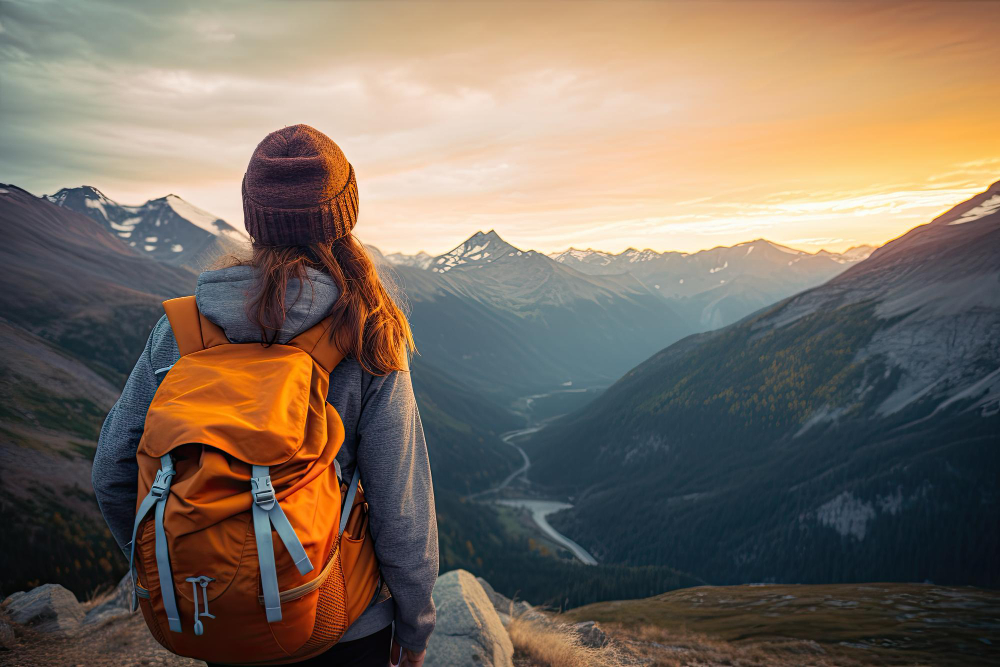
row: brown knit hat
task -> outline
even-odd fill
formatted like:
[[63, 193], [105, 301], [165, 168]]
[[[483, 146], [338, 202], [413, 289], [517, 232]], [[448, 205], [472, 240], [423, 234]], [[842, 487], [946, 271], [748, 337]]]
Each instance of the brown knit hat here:
[[358, 194], [354, 170], [339, 147], [329, 137], [308, 125], [298, 124], [271, 133], [256, 147], [242, 182], [242, 194], [246, 229], [257, 244], [271, 246], [329, 243], [349, 233], [356, 223], [358, 212]]

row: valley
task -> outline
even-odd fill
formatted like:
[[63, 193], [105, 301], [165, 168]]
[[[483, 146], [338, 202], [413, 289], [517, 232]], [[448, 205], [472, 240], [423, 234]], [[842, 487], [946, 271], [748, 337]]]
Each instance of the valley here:
[[540, 536], [551, 541], [556, 549], [563, 549], [584, 565], [597, 565], [597, 560], [584, 548], [552, 527], [546, 518], [557, 512], [572, 508], [571, 504], [555, 499], [546, 498], [549, 492], [530, 483], [526, 477], [532, 462], [526, 452], [517, 442], [543, 429], [546, 423], [562, 415], [552, 413], [552, 409], [564, 409], [584, 404], [598, 394], [603, 387], [569, 389], [561, 388], [538, 394], [529, 395], [515, 401], [512, 409], [529, 420], [530, 426], [504, 433], [500, 439], [515, 450], [521, 458], [522, 464], [494, 487], [470, 495], [465, 498], [489, 505], [511, 508], [519, 514], [527, 513], [535, 530], [540, 531]]
[[995, 526], [1000, 507], [996, 481], [1000, 476], [997, 369], [1000, 365], [1000, 214], [986, 203], [998, 198], [1000, 183], [879, 249], [868, 259], [821, 286], [799, 293], [728, 327], [691, 336], [661, 350], [608, 388], [597, 402], [554, 422], [522, 444], [532, 460], [530, 475], [575, 496], [572, 508], [551, 517], [553, 527], [593, 553], [603, 563], [639, 564], [665, 562], [716, 584], [767, 582], [931, 581], [943, 584], [997, 586], [1000, 542]]
[[[541, 422], [537, 422], [538, 414], [545, 414], [554, 405], [566, 406], [574, 404], [558, 398], [567, 394], [574, 403], [598, 393], [599, 388], [581, 389], [556, 389], [550, 392], [526, 396], [514, 403], [528, 415], [532, 425], [503, 434], [501, 440], [516, 450], [523, 461], [522, 465], [512, 472], [494, 487], [470, 495], [465, 498], [527, 511], [533, 524], [543, 535], [571, 553], [577, 560], [587, 565], [596, 565], [597, 561], [586, 549], [553, 528], [547, 520], [548, 516], [557, 512], [572, 508], [571, 504], [555, 499], [544, 498], [547, 492], [531, 485], [526, 476], [531, 466], [530, 456], [516, 441], [541, 431], [546, 422], [562, 415], [550, 415]], [[540, 404], [541, 410], [536, 409], [536, 403]], [[510, 486], [516, 479], [515, 489]]]
[[[437, 506], [442, 570], [465, 568], [488, 579], [498, 591], [562, 609], [613, 599], [640, 598], [700, 584], [890, 580], [997, 585], [997, 493], [997, 355], [997, 223], [994, 188], [874, 252], [808, 254], [761, 240], [695, 253], [577, 251], [553, 257], [509, 245], [493, 231], [479, 232], [440, 257], [371, 254], [408, 311], [418, 345], [412, 380], [428, 443]], [[167, 297], [191, 293], [201, 264], [232, 248], [231, 226], [175, 197], [123, 207], [86, 188], [42, 198], [8, 185], [0, 195], [5, 272], [0, 283], [3, 421], [0, 433], [0, 505], [17, 547], [1, 555], [4, 591], [44, 581], [62, 582], [83, 597], [124, 568], [89, 491], [89, 470], [97, 433]], [[133, 244], [121, 225], [158, 226], [191, 240], [176, 257], [158, 243]]]

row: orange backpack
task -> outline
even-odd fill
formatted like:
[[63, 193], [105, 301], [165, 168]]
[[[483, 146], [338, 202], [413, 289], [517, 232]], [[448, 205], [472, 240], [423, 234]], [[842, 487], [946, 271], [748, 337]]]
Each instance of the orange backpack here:
[[382, 586], [357, 468], [348, 485], [341, 478], [336, 456], [344, 440], [344, 428], [337, 411], [326, 402], [331, 372], [343, 357], [329, 338], [329, 318], [283, 345], [235, 344], [199, 312], [193, 296], [163, 302], [182, 357], [166, 372], [149, 408], [136, 457], [139, 465], [138, 504], [131, 545], [130, 570], [134, 584], [133, 611], [137, 602], [155, 639], [174, 653], [211, 662], [250, 664], [279, 664], [307, 659], [330, 648], [371, 603]]

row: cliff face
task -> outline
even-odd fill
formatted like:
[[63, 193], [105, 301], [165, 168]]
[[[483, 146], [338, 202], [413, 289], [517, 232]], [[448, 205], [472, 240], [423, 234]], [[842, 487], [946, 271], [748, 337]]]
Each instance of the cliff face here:
[[[970, 588], [951, 588], [925, 584], [762, 585], [688, 588], [645, 599], [597, 603], [558, 615], [500, 595], [484, 580], [460, 569], [440, 575], [434, 593], [439, 622], [428, 647], [428, 667], [475, 665], [533, 667], [723, 664], [736, 666], [902, 664], [960, 665], [992, 662], [1000, 658], [1000, 631], [994, 621], [1000, 613], [1000, 592]], [[82, 604], [60, 585], [48, 584], [9, 596], [0, 605], [0, 664], [35, 665], [99, 664], [104, 665], [204, 665], [166, 652], [150, 635], [140, 615], [127, 612], [129, 585], [125, 578], [115, 590]]]

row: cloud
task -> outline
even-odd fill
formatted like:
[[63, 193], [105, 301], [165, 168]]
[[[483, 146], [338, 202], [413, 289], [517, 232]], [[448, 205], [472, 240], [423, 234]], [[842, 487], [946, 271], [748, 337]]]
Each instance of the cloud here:
[[694, 3], [532, 4], [512, 13], [504, 3], [341, 3], [5, 1], [0, 39], [0, 178], [42, 193], [85, 182], [129, 203], [172, 192], [239, 224], [239, 182], [253, 146], [269, 131], [303, 121], [332, 135], [357, 168], [362, 201], [359, 234], [388, 250], [445, 250], [479, 227], [494, 227], [513, 241], [547, 250], [570, 244], [691, 249], [768, 234], [783, 238], [856, 238], [882, 241], [997, 177], [1000, 149], [999, 95], [989, 67], [1000, 55], [983, 15], [1000, 15], [996, 6], [936, 5], [907, 8], [855, 3], [705, 8]]

